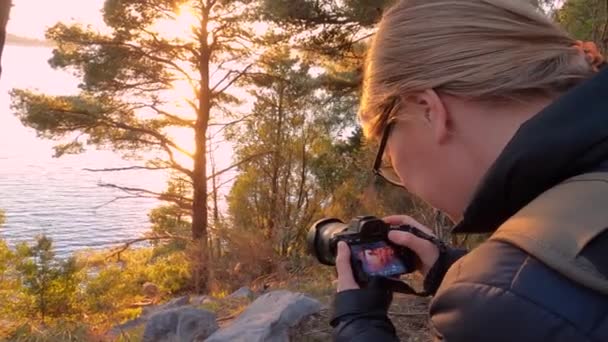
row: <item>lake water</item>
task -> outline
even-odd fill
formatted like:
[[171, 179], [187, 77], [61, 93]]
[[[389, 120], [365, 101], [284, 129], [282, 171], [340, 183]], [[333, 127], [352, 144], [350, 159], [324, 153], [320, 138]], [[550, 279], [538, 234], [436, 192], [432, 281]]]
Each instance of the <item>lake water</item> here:
[[149, 228], [148, 215], [149, 210], [160, 204], [154, 199], [126, 199], [103, 205], [116, 197], [126, 195], [120, 191], [96, 186], [101, 182], [161, 191], [164, 187], [165, 175], [157, 172], [93, 173], [82, 170], [86, 168], [119, 167], [133, 164], [122, 160], [115, 153], [104, 151], [93, 151], [80, 155], [63, 157], [58, 159], [52, 158], [52, 143], [37, 138], [35, 132], [22, 126], [10, 109], [9, 90], [13, 88], [36, 88], [45, 93], [52, 94], [76, 93], [78, 81], [68, 73], [51, 69], [46, 62], [51, 57], [51, 49], [34, 47], [6, 46], [2, 61], [3, 71], [0, 80], [0, 208], [6, 212], [6, 225], [0, 229], [0, 235], [11, 243], [30, 240], [38, 234], [43, 233], [52, 237], [58, 254], [64, 256], [74, 251], [89, 248], [104, 248], [140, 235]]

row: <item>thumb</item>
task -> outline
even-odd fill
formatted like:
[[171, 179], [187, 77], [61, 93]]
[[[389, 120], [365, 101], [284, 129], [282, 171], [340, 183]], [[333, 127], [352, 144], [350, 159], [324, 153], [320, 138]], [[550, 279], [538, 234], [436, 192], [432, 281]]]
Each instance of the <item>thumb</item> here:
[[345, 242], [341, 241], [337, 245], [336, 267], [338, 275], [338, 282], [337, 291], [340, 292], [353, 289], [358, 289], [359, 287], [354, 278], [351, 265], [350, 250], [348, 246]]

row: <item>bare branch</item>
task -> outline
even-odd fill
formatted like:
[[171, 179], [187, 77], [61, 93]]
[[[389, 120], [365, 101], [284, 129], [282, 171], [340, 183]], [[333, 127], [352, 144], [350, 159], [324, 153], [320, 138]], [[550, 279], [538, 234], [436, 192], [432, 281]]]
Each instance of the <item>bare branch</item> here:
[[86, 168], [82, 169], [85, 171], [92, 172], [114, 172], [120, 171], [141, 170], [164, 170], [171, 169], [168, 167], [158, 167], [136, 166], [132, 166], [130, 167], [112, 168], [94, 169]]
[[218, 190], [219, 189], [223, 187], [236, 179], [239, 176], [237, 176], [230, 178], [231, 179], [225, 181], [218, 185], [217, 186]]
[[111, 254], [106, 257], [107, 260], [115, 256], [119, 255], [126, 250], [132, 245], [141, 242], [148, 241], [171, 240], [176, 240], [188, 242], [192, 240], [188, 237], [166, 233], [163, 235], [155, 235], [144, 237], [134, 239], [124, 242], [122, 246], [113, 250]]
[[250, 114], [240, 119], [225, 123], [209, 123], [208, 125], [209, 127], [218, 126], [229, 126], [237, 124], [244, 121], [248, 118], [252, 116], [252, 114]]
[[276, 152], [274, 151], [266, 151], [268, 152], [263, 152], [252, 155], [248, 157], [217, 172], [207, 177], [207, 180], [209, 180], [235, 168], [247, 163], [262, 156], [270, 154]]
[[151, 198], [156, 198], [163, 201], [171, 202], [177, 204], [181, 208], [187, 210], [191, 210], [193, 199], [177, 195], [165, 193], [160, 193], [152, 191], [145, 189], [128, 187], [120, 186], [114, 184], [104, 183], [97, 184], [101, 187], [117, 189], [122, 191], [129, 195], [134, 196], [146, 197]]
[[249, 69], [254, 65], [250, 64], [246, 67], [240, 72], [234, 78], [218, 91], [215, 90], [220, 86], [223, 81], [218, 83], [212, 88], [212, 92], [216, 95], [222, 94], [224, 92], [230, 87], [244, 75], [246, 74]]
[[130, 199], [149, 198], [154, 199], [157, 197], [151, 196], [142, 196], [137, 195], [133, 196], [120, 196], [116, 197], [113, 199], [104, 203], [93, 207], [93, 209], [99, 209], [115, 202], [126, 199]]

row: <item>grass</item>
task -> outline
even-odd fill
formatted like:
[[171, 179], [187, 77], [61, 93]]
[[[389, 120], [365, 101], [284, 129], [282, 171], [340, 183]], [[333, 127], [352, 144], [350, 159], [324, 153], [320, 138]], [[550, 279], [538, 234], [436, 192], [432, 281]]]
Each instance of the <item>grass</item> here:
[[142, 325], [124, 332], [116, 339], [116, 342], [138, 342], [143, 340], [143, 336], [145, 327], [142, 323]]
[[[259, 288], [266, 288], [265, 291], [284, 290], [304, 293], [319, 300], [325, 306], [320, 312], [305, 319], [290, 330], [290, 342], [311, 342], [332, 341], [332, 330], [329, 324], [330, 314], [329, 307], [335, 291], [334, 281], [335, 277], [334, 271], [331, 267], [313, 266], [296, 271], [292, 274], [266, 276], [260, 284], [250, 284], [253, 290], [261, 295], [263, 291]], [[431, 340], [429, 331], [427, 311], [428, 299], [401, 295], [396, 295], [390, 310], [390, 317], [397, 331], [399, 338], [404, 342], [422, 342]], [[51, 341], [72, 341], [76, 342], [103, 341], [108, 341], [108, 338], [93, 335], [81, 326], [65, 326], [41, 331], [25, 325], [18, 336], [10, 341], [44, 342]], [[215, 313], [221, 328], [228, 325], [251, 304], [252, 300], [248, 298], [231, 298], [224, 292], [215, 292], [213, 298], [198, 307]], [[143, 324], [123, 332], [113, 340], [120, 342], [142, 341], [145, 326]]]

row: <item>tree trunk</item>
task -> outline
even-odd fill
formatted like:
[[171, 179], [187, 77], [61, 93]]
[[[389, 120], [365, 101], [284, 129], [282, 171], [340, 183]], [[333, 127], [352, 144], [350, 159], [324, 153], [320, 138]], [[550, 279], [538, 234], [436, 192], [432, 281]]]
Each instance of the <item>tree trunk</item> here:
[[7, 35], [6, 28], [8, 23], [10, 10], [12, 6], [12, 0], [0, 0], [0, 77], [2, 72], [1, 61], [4, 46], [6, 41], [6, 33]]
[[199, 88], [197, 117], [195, 125], [195, 146], [193, 176], [192, 237], [198, 246], [197, 250], [200, 254], [197, 259], [198, 264], [195, 270], [195, 283], [196, 291], [200, 293], [207, 289], [208, 271], [208, 262], [209, 258], [207, 228], [208, 224], [207, 199], [207, 173], [206, 167], [207, 139], [206, 139], [211, 107], [211, 96], [209, 68], [210, 58], [210, 50], [207, 40], [208, 33], [207, 26], [209, 18], [209, 9], [203, 6], [202, 11], [199, 41], [199, 57], [198, 66], [200, 78]]
[[[212, 190], [213, 212], [213, 233], [209, 240], [210, 244], [211, 256], [213, 258], [219, 258], [221, 255], [221, 251], [220, 249], [221, 245], [220, 241], [220, 237], [218, 233], [220, 217], [219, 215], [218, 196], [218, 185], [217, 176], [212, 176]], [[211, 174], [215, 175], [217, 169], [214, 156], [214, 151], [211, 139], [210, 138], [208, 143], [209, 147], [209, 158], [211, 166]]]
[[276, 236], [275, 231], [278, 225], [279, 205], [278, 199], [279, 195], [279, 171], [281, 164], [281, 153], [282, 145], [283, 123], [284, 116], [283, 107], [283, 98], [284, 88], [281, 83], [280, 88], [277, 109], [277, 124], [275, 134], [275, 151], [273, 152], [272, 165], [271, 187], [270, 202], [270, 211], [269, 216], [270, 220], [267, 234], [267, 238], [273, 243]]

